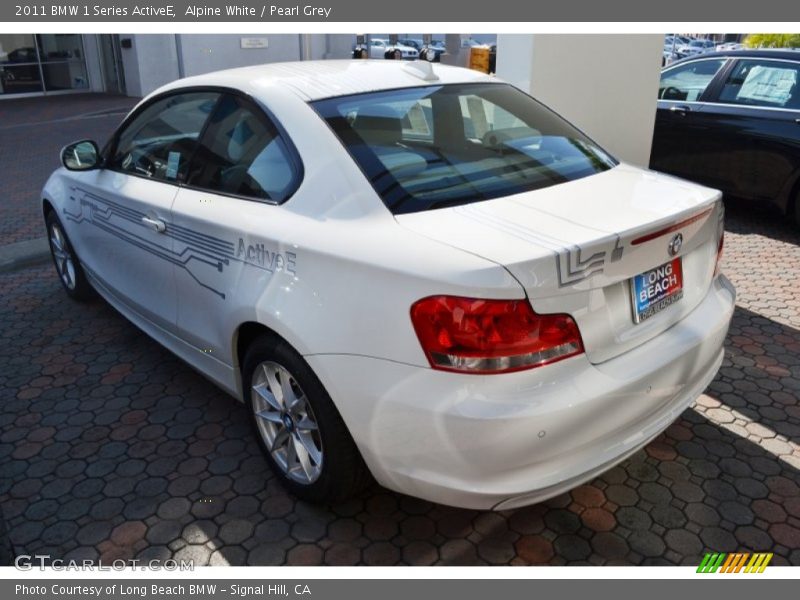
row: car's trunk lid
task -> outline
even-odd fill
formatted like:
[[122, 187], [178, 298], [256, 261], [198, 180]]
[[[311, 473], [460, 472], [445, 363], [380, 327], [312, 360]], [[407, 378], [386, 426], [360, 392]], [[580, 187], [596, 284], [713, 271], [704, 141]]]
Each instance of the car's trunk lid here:
[[[714, 273], [722, 213], [717, 191], [657, 173], [622, 165], [606, 172], [537, 191], [460, 206], [396, 216], [401, 225], [429, 237], [501, 264], [518, 280], [525, 289], [535, 311], [542, 313], [570, 313], [579, 325], [588, 359], [598, 364], [651, 339], [687, 315], [705, 296]], [[669, 262], [680, 257], [683, 274], [683, 287], [681, 299], [639, 323], [635, 323], [631, 284], [632, 277]], [[680, 249], [674, 257], [668, 247], [678, 233], [683, 239]]]

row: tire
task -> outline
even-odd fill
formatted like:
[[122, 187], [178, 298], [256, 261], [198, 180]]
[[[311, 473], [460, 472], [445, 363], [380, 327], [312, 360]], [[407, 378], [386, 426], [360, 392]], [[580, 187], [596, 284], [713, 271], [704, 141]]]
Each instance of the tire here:
[[794, 220], [795, 225], [800, 229], [800, 191], [799, 189], [794, 198], [792, 215]]
[[62, 286], [69, 297], [75, 300], [84, 301], [94, 298], [96, 293], [87, 279], [79, 260], [72, 247], [61, 223], [53, 209], [46, 215], [46, 223], [51, 256]]
[[[370, 481], [369, 473], [347, 428], [324, 387], [303, 358], [286, 342], [275, 336], [265, 335], [254, 341], [247, 350], [242, 368], [244, 399], [250, 413], [253, 426], [263, 452], [273, 472], [286, 489], [300, 499], [316, 503], [334, 503], [347, 499], [362, 490]], [[279, 389], [281, 398], [272, 392]]]

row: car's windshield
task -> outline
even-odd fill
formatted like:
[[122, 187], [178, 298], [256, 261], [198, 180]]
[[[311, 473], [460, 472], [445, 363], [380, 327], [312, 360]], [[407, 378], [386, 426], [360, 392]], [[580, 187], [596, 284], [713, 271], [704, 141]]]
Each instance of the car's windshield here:
[[540, 189], [604, 171], [617, 164], [612, 158], [584, 135], [544, 106], [510, 85], [494, 83], [437, 85], [339, 97], [314, 102], [313, 106], [328, 123], [359, 165], [388, 208], [395, 214], [413, 212], [463, 204]]

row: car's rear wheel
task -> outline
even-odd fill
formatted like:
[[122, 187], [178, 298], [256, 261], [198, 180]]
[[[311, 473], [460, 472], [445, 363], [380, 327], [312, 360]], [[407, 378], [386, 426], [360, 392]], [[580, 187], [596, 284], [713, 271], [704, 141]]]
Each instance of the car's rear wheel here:
[[368, 473], [359, 453], [342, 419], [326, 391], [305, 360], [284, 341], [274, 336], [263, 336], [255, 341], [247, 351], [243, 365], [244, 394], [261, 447], [273, 471], [284, 486], [297, 497], [314, 502], [334, 502], [343, 500], [357, 492], [369, 481]]
[[95, 292], [88, 281], [70, 242], [55, 212], [51, 210], [46, 217], [46, 222], [48, 233], [48, 240], [53, 261], [63, 288], [70, 297], [77, 300], [87, 300], [95, 297]]
[[797, 227], [800, 227], [800, 189], [798, 189], [794, 199], [793, 206], [792, 215], [794, 222]]

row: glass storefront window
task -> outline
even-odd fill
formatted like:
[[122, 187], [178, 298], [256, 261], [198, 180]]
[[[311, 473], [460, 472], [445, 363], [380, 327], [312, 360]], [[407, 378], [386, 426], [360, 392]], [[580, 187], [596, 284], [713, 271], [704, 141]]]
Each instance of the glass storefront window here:
[[34, 93], [42, 91], [41, 75], [39, 70], [37, 53], [33, 34], [2, 34], [0, 38], [0, 95], [23, 93]]
[[38, 64], [22, 65], [16, 65], [0, 64], [0, 95], [23, 93], [34, 93], [42, 91], [42, 87], [39, 68]]
[[49, 63], [42, 63], [42, 70], [46, 90], [51, 91], [77, 89], [88, 89], [89, 85], [85, 66], [82, 61], [67, 61], [69, 62]]
[[36, 36], [39, 49], [39, 55], [42, 62], [42, 71], [46, 90], [51, 91], [89, 88], [84, 59], [82, 39], [79, 34], [43, 34]]
[[0, 39], [0, 96], [5, 95], [57, 91], [89, 89], [82, 38], [79, 34], [1, 34]]
[[44, 34], [35, 36], [37, 37], [41, 60], [44, 62], [53, 61], [76, 60], [83, 60], [83, 48], [81, 36], [77, 34]]
[[37, 63], [38, 59], [34, 45], [34, 36], [29, 34], [4, 34], [0, 36], [0, 64], [28, 62]]

